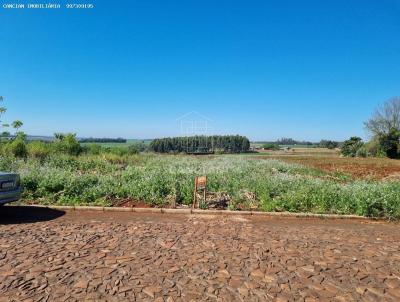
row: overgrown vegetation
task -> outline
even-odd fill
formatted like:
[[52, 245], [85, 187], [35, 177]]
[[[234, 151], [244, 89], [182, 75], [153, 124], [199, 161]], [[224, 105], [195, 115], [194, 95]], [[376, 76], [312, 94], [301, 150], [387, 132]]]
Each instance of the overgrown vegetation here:
[[210, 157], [192, 157], [184, 155], [167, 155], [143, 154], [122, 156], [107, 153], [98, 155], [88, 155], [74, 156], [58, 154], [51, 154], [43, 159], [29, 157], [24, 160], [2, 156], [0, 162], [0, 169], [4, 171], [15, 171], [20, 173], [25, 190], [23, 199], [25, 202], [72, 205], [76, 204], [103, 205], [111, 205], [113, 201], [127, 198], [145, 202], [152, 205], [166, 206], [174, 200], [178, 204], [191, 204], [192, 198], [194, 176], [207, 175], [209, 180], [209, 191], [223, 193], [230, 197], [230, 209], [254, 209], [264, 211], [286, 211], [324, 213], [355, 214], [377, 217], [400, 218], [400, 182], [351, 181], [343, 176], [324, 173], [318, 170], [297, 165], [284, 163], [276, 160], [260, 160], [239, 155], [225, 155]]
[[19, 135], [14, 139], [0, 144], [0, 154], [3, 156], [9, 156], [23, 159], [28, 157], [43, 160], [51, 156], [62, 155], [78, 156], [81, 155], [93, 155], [110, 154], [118, 156], [121, 156], [137, 154], [146, 150], [146, 146], [139, 143], [131, 144], [127, 146], [103, 146], [99, 144], [91, 144], [81, 145], [76, 138], [76, 134], [63, 134], [57, 133], [53, 142], [36, 141], [26, 142], [23, 135]]
[[321, 140], [319, 144], [319, 147], [322, 148], [334, 149], [339, 147], [339, 142], [334, 141], [330, 140]]

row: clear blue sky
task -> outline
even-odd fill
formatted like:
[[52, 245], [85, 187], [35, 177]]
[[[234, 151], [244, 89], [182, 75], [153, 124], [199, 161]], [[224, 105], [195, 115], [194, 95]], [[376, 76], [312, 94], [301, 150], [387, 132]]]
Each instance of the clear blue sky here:
[[376, 106], [392, 96], [400, 95], [400, 1], [394, 0], [238, 1], [211, 0], [193, 1], [161, 1], [144, 0], [108, 1], [92, 0], [97, 8], [90, 10], [0, 10], [0, 95], [4, 96], [8, 109], [7, 120], [20, 119], [24, 122], [24, 131], [30, 134], [50, 135], [57, 131], [74, 131], [80, 136], [146, 138], [180, 134], [176, 118], [189, 111], [195, 110], [210, 118], [215, 134], [243, 134], [254, 140], [268, 140], [284, 137], [317, 141], [322, 138], [343, 139], [353, 135], [365, 136], [362, 122], [370, 116]]

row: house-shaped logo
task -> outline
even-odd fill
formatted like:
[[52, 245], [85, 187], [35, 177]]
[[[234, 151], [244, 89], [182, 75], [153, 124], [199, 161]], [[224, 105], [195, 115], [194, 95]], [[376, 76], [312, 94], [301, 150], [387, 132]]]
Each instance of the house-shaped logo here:
[[[211, 129], [210, 125], [212, 120], [205, 116], [195, 111], [192, 111], [187, 113], [176, 119], [177, 123], [179, 124], [180, 130], [180, 135], [187, 138], [182, 146], [186, 151], [186, 153], [194, 153], [192, 154], [207, 153], [212, 149], [212, 141], [210, 141], [208, 137], [211, 133]], [[199, 136], [205, 136], [199, 140], [195, 138]]]
[[183, 136], [199, 136], [203, 135], [205, 136], [210, 134], [211, 127], [210, 126], [212, 120], [205, 116], [195, 111], [192, 111], [187, 113], [176, 119], [179, 124], [180, 130], [180, 134]]

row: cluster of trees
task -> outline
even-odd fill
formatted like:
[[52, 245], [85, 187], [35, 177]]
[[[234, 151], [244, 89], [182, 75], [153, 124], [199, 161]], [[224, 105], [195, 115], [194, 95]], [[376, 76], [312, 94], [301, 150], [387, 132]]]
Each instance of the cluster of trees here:
[[127, 141], [126, 139], [122, 138], [94, 138], [90, 137], [92, 138], [81, 138], [80, 137], [79, 142], [84, 143], [126, 143]]
[[249, 151], [250, 145], [249, 139], [243, 136], [237, 135], [225, 135], [223, 136], [216, 135], [212, 136], [200, 136], [182, 137], [162, 138], [153, 140], [150, 145], [150, 149], [155, 152], [164, 153], [210, 153], [214, 152], [229, 153], [237, 153]]
[[86, 145], [81, 145], [77, 139], [76, 134], [70, 133], [65, 134], [61, 133], [55, 133], [53, 141], [42, 141], [38, 140], [32, 141], [27, 141], [25, 135], [21, 134], [16, 138], [0, 144], [0, 154], [20, 158], [24, 158], [31, 157], [39, 159], [43, 159], [51, 155], [63, 154], [67, 155], [76, 156], [83, 154], [90, 154], [94, 155], [105, 154], [114, 154], [119, 156], [136, 154], [144, 150], [145, 147], [140, 144], [133, 144], [126, 146], [107, 146], [105, 147], [95, 143]]
[[364, 143], [360, 137], [358, 137], [354, 136], [344, 142], [342, 147], [341, 149], [341, 153], [345, 156], [353, 157], [358, 156], [364, 156], [362, 149], [364, 145]]
[[313, 143], [308, 141], [298, 141], [291, 138], [282, 138], [278, 140], [277, 139], [276, 144], [281, 145], [306, 145], [310, 146], [314, 144]]
[[341, 151], [344, 156], [349, 156], [353, 157], [358, 156], [362, 157], [375, 156], [394, 158], [400, 158], [400, 97], [394, 97], [385, 102], [383, 106], [378, 108], [370, 119], [365, 123], [365, 127], [371, 135], [371, 141], [365, 142], [359, 137], [352, 137], [344, 142]]
[[[19, 129], [24, 125], [20, 120], [16, 120], [11, 123], [11, 125], [3, 121], [3, 116], [7, 110], [5, 106], [0, 106], [0, 123], [2, 130], [0, 136], [1, 150], [9, 153], [22, 154], [26, 151], [26, 147], [24, 142], [26, 137], [24, 133]], [[8, 130], [10, 126], [14, 129], [14, 133], [12, 135]], [[3, 103], [4, 99], [1, 95], [0, 98], [0, 103]]]
[[[17, 138], [19, 134], [20, 135], [24, 133], [19, 130], [23, 125], [23, 122], [19, 120], [16, 120], [11, 123], [11, 126], [9, 123], [5, 123], [3, 120], [3, 115], [7, 112], [7, 108], [3, 106], [0, 106], [0, 124], [3, 129], [2, 130], [0, 136], [0, 140], [3, 141], [9, 141], [9, 140]], [[15, 130], [14, 134], [12, 134], [7, 130], [11, 127], [10, 126]], [[0, 103], [3, 103], [4, 99], [3, 96], [0, 96]]]
[[14, 156], [20, 158], [25, 158], [29, 156], [37, 158], [43, 158], [51, 154], [64, 154], [73, 155], [77, 156], [83, 152], [83, 148], [77, 140], [75, 134], [64, 134], [56, 133], [54, 142], [35, 141], [27, 142], [25, 134], [20, 133], [14, 138], [5, 143], [3, 142], [0, 147], [0, 151], [2, 155], [9, 155]]
[[319, 144], [319, 147], [323, 148], [334, 149], [340, 146], [339, 142], [330, 140], [321, 140]]
[[[104, 147], [96, 143], [82, 146], [74, 133], [54, 133], [54, 140], [29, 140], [25, 133], [19, 130], [24, 123], [18, 120], [11, 123], [10, 125], [2, 121], [2, 117], [7, 108], [0, 106], [0, 124], [3, 129], [0, 133], [0, 155], [7, 156], [12, 156], [20, 158], [32, 157], [42, 159], [50, 155], [59, 154], [64, 154], [77, 156], [83, 153], [88, 154], [92, 154], [111, 153], [117, 155], [135, 154], [141, 151], [147, 150], [147, 146], [144, 142], [121, 147]], [[81, 142], [116, 143], [126, 143], [126, 139], [119, 138], [115, 139], [105, 138], [91, 138], [81, 140]], [[6, 131], [10, 126], [15, 129], [14, 133]], [[0, 95], [0, 103], [4, 100]]]
[[295, 145], [299, 145], [316, 147], [332, 149], [338, 148], [340, 145], [340, 143], [336, 141], [322, 139], [319, 143], [314, 143], [307, 141], [298, 141], [291, 138], [283, 138], [273, 142], [266, 142], [262, 144], [262, 148], [264, 149], [271, 150], [279, 150], [281, 145], [288, 146]]

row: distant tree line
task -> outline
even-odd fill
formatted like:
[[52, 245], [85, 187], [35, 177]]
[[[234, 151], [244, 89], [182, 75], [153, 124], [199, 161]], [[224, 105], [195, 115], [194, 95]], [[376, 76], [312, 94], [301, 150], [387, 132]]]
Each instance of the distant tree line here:
[[307, 141], [298, 141], [291, 138], [280, 138], [282, 139], [278, 139], [275, 143], [279, 145], [308, 145], [310, 146], [314, 144], [314, 143]]
[[304, 146], [315, 147], [333, 149], [338, 148], [341, 144], [342, 143], [336, 141], [323, 139], [318, 143], [314, 143], [307, 141], [297, 141], [290, 138], [284, 138], [273, 142], [266, 142], [262, 144], [262, 148], [268, 150], [279, 150], [281, 145], [285, 146], [289, 146], [302, 145]]
[[84, 143], [126, 143], [127, 141], [126, 139], [122, 138], [83, 138], [79, 139], [79, 142]]
[[319, 144], [319, 147], [324, 148], [333, 149], [338, 148], [340, 144], [338, 143], [340, 142], [329, 140], [321, 140]]
[[164, 153], [178, 153], [182, 152], [187, 153], [208, 153], [212, 152], [231, 153], [249, 152], [250, 142], [248, 138], [240, 135], [226, 135], [222, 136], [218, 135], [213, 136], [202, 136], [180, 137], [172, 137], [157, 139], [153, 140], [150, 145], [150, 149], [155, 152]]

